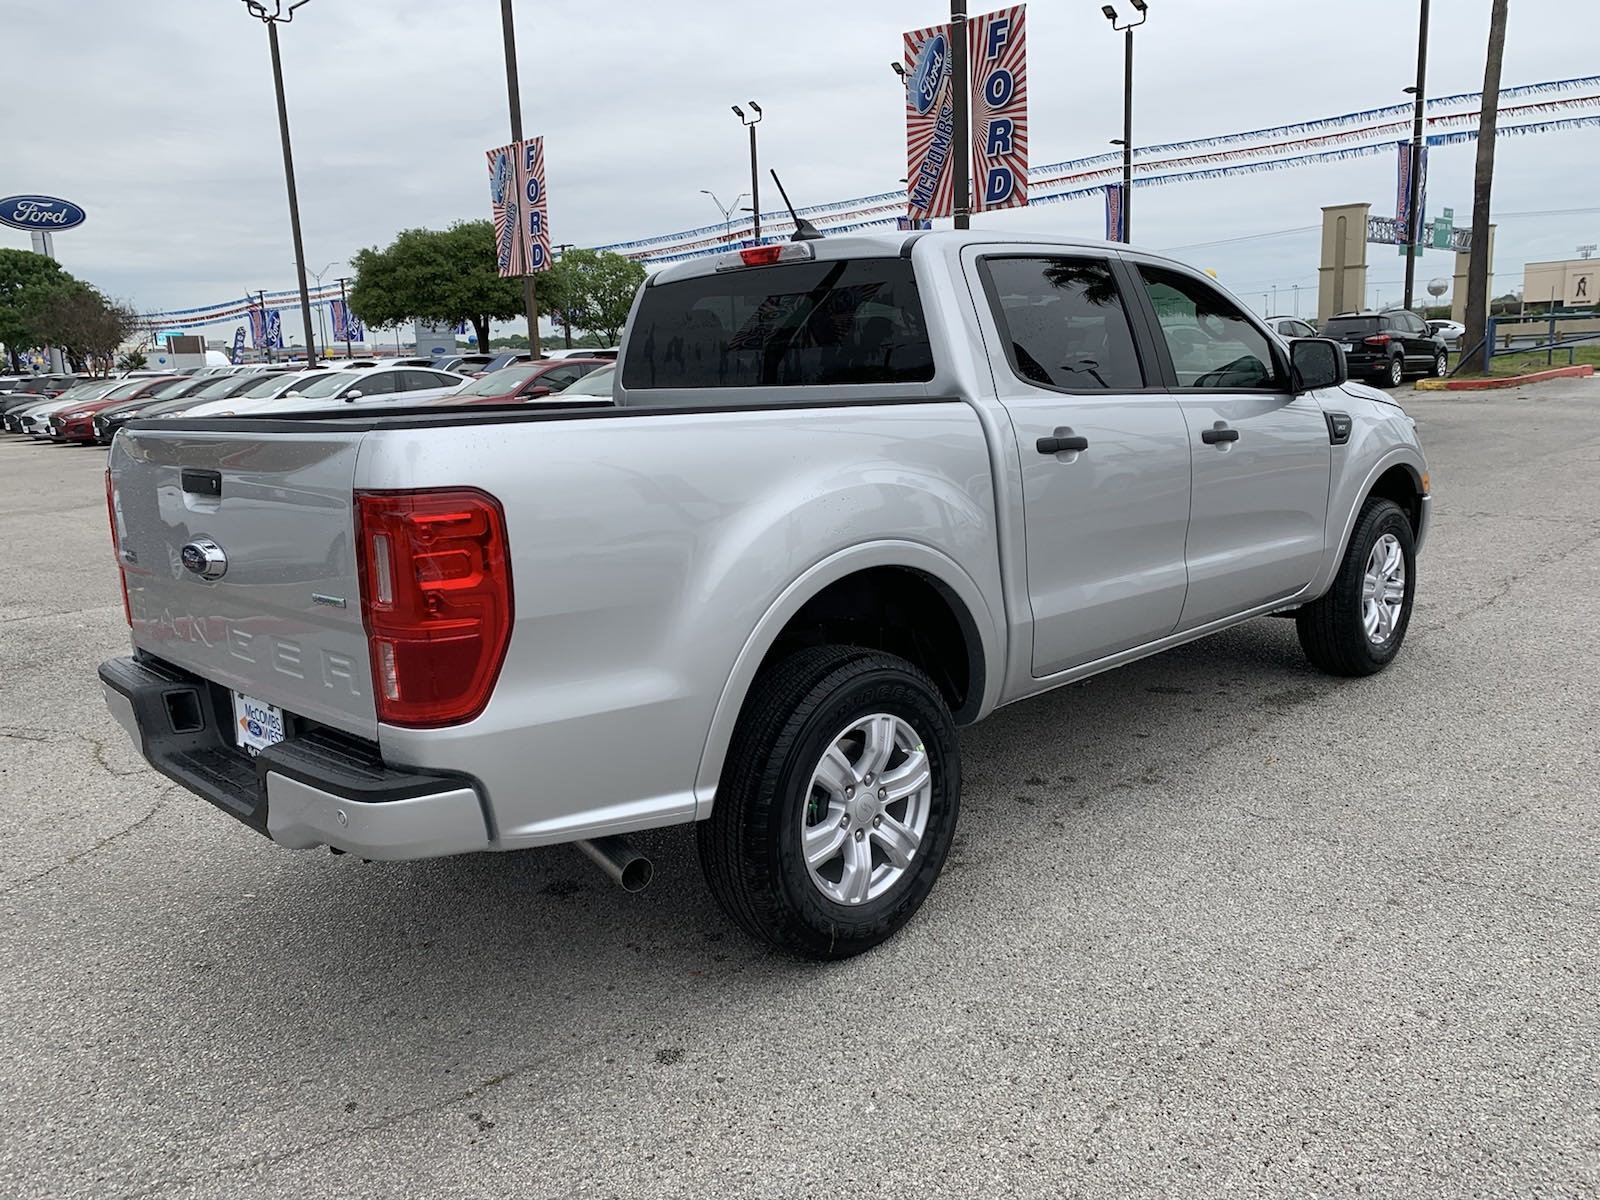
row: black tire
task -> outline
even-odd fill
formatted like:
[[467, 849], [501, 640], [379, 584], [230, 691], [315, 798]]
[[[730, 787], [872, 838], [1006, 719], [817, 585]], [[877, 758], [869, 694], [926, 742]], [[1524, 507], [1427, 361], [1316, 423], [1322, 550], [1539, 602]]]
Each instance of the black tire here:
[[[1345, 555], [1329, 591], [1319, 599], [1302, 607], [1295, 616], [1300, 644], [1314, 666], [1335, 676], [1356, 677], [1377, 673], [1396, 657], [1403, 643], [1412, 611], [1416, 582], [1415, 536], [1406, 515], [1393, 501], [1371, 496], [1360, 511]], [[1368, 559], [1379, 539], [1392, 534], [1399, 544], [1405, 568], [1404, 592], [1398, 620], [1379, 644], [1369, 638], [1363, 619], [1363, 583]]]
[[1388, 385], [1392, 387], [1403, 385], [1405, 376], [1404, 356], [1397, 354], [1391, 358], [1384, 378]]
[[[959, 749], [954, 723], [939, 691], [922, 671], [895, 656], [853, 646], [806, 648], [782, 660], [759, 677], [746, 701], [721, 778], [712, 815], [698, 826], [698, 849], [708, 885], [724, 911], [749, 934], [793, 956], [822, 960], [844, 959], [870, 949], [898, 931], [921, 906], [942, 869], [958, 819], [960, 783]], [[801, 831], [815, 768], [840, 731], [866, 715], [882, 712], [902, 718], [919, 734], [931, 771], [929, 810], [921, 841], [900, 879], [884, 894], [850, 907], [828, 897], [813, 881], [801, 849]]]
[[1438, 351], [1435, 357], [1433, 367], [1433, 375], [1437, 378], [1442, 378], [1448, 375], [1449, 369], [1448, 354], [1444, 351]]

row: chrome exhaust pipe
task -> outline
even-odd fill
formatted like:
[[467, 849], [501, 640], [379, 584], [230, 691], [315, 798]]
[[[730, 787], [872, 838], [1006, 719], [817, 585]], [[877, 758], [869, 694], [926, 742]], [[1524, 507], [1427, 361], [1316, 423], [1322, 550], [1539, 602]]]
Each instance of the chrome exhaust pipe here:
[[574, 845], [597, 865], [610, 878], [627, 892], [634, 893], [642, 891], [650, 882], [653, 876], [653, 866], [650, 860], [636, 849], [624, 836], [609, 835], [597, 838], [576, 841]]

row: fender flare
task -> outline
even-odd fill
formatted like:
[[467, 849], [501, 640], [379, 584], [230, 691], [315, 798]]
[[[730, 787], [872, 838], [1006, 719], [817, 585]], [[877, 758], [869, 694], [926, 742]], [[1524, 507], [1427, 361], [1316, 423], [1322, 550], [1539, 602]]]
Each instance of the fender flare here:
[[979, 664], [983, 669], [982, 695], [972, 719], [977, 720], [995, 707], [1004, 673], [1005, 650], [1002, 631], [997, 627], [990, 604], [975, 580], [957, 562], [944, 553], [920, 542], [885, 540], [851, 546], [818, 561], [789, 583], [757, 622], [734, 661], [712, 715], [695, 782], [695, 820], [704, 820], [710, 815], [719, 778], [742, 706], [761, 664], [791, 618], [812, 598], [835, 582], [869, 568], [893, 567], [918, 571], [948, 591], [965, 608], [971, 623], [967, 633], [977, 635]]
[[[1335, 553], [1331, 555], [1308, 592], [1309, 597], [1314, 598], [1323, 594], [1331, 584], [1346, 553], [1361, 508], [1379, 478], [1395, 466], [1403, 466], [1408, 469], [1418, 493], [1426, 498], [1421, 485], [1421, 477], [1426, 468], [1420, 454], [1410, 447], [1401, 446], [1389, 450], [1371, 467], [1355, 493], [1355, 502], [1345, 514]], [[1416, 545], [1420, 551], [1426, 528], [1428, 510], [1425, 502], [1422, 507], [1423, 521], [1417, 532]]]

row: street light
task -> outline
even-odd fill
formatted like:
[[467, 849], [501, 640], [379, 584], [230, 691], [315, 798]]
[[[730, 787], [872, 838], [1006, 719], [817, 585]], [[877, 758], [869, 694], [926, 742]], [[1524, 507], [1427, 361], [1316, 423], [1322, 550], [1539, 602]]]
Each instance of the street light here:
[[244, 0], [249, 15], [262, 21], [267, 27], [272, 64], [297, 273], [303, 323], [306, 333], [308, 362], [314, 360], [316, 347], [312, 346], [311, 318], [304, 253], [283, 82], [278, 38], [276, 27], [279, 22], [288, 23], [292, 21], [295, 11], [309, 0], [294, 0], [285, 11], [282, 0], [273, 0], [270, 11], [265, 0]]
[[1116, 9], [1110, 4], [1102, 5], [1102, 12], [1111, 23], [1115, 32], [1125, 32], [1125, 69], [1123, 150], [1122, 240], [1126, 243], [1131, 240], [1131, 208], [1133, 144], [1132, 120], [1134, 42], [1133, 30], [1144, 23], [1148, 17], [1148, 6], [1146, 0], [1129, 0], [1130, 5], [1139, 13], [1139, 20], [1122, 23]]
[[750, 193], [739, 193], [731, 204], [725, 206], [713, 191], [706, 189], [700, 189], [701, 193], [710, 197], [714, 204], [723, 215], [725, 224], [725, 232], [731, 235], [731, 214], [739, 208], [739, 202]]
[[761, 241], [759, 191], [759, 178], [757, 154], [757, 136], [755, 127], [763, 118], [762, 108], [752, 100], [747, 103], [754, 114], [753, 118], [747, 116], [743, 109], [737, 105], [732, 105], [732, 110], [749, 130], [752, 187], [751, 192], [753, 215], [753, 234], [754, 242], [759, 245]]

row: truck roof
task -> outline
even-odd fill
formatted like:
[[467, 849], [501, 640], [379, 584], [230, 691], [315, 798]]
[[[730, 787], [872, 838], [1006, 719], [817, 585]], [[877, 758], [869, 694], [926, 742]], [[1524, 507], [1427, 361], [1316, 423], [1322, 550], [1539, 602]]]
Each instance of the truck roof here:
[[[891, 257], [909, 253], [912, 245], [923, 240], [947, 246], [1004, 244], [1009, 243], [1056, 246], [1102, 252], [1131, 250], [1161, 258], [1169, 257], [1137, 246], [1058, 234], [992, 229], [899, 231], [837, 235], [804, 242], [814, 260], [822, 261], [848, 258]], [[665, 267], [650, 277], [647, 285], [713, 274], [741, 252], [731, 248], [727, 253], [710, 255]], [[764, 243], [770, 246], [791, 245], [788, 241]]]

